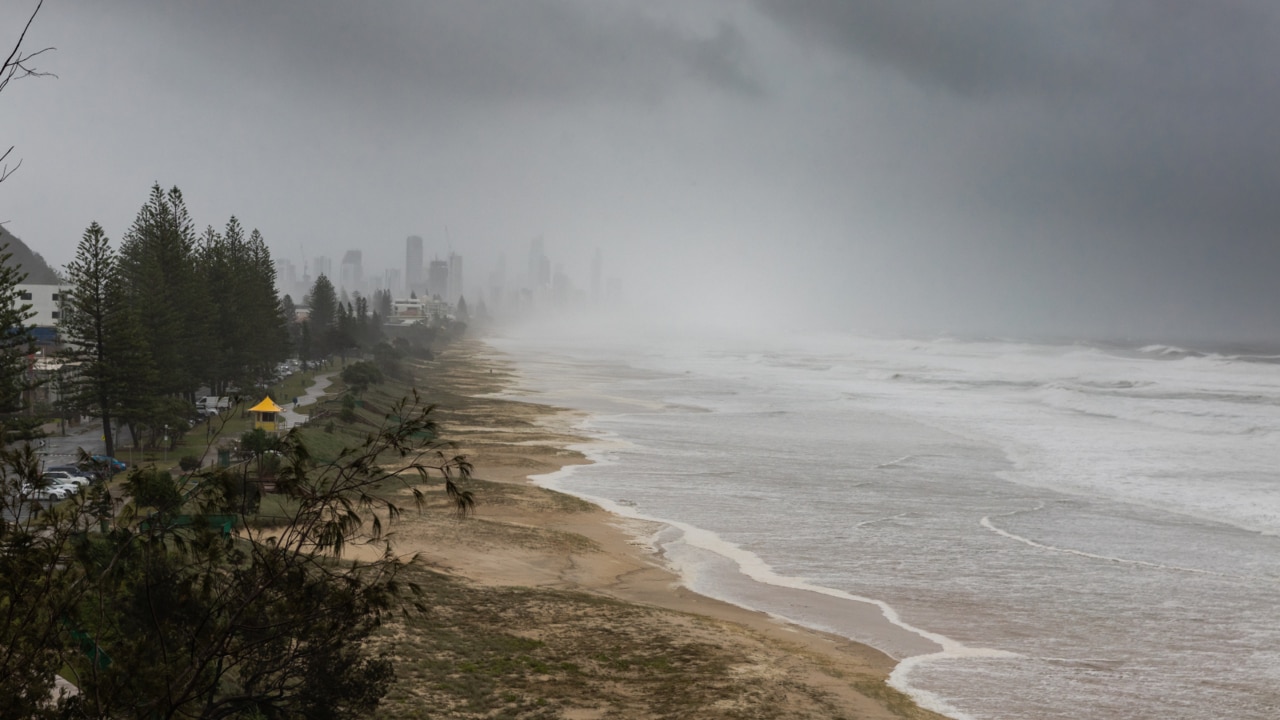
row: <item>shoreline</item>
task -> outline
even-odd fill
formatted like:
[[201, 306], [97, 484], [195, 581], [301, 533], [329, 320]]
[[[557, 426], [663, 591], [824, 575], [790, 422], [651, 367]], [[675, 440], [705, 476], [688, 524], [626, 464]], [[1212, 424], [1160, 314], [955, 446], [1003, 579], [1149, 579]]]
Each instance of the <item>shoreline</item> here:
[[[517, 387], [512, 365], [498, 351], [474, 339], [448, 346], [431, 366], [423, 384], [429, 401], [439, 405], [444, 432], [474, 464], [478, 502], [477, 515], [464, 521], [441, 518], [438, 513], [397, 523], [396, 553], [417, 554], [430, 566], [482, 588], [533, 588], [586, 593], [668, 613], [667, 626], [683, 615], [698, 619], [707, 640], [747, 657], [761, 658], [754, 671], [775, 677], [780, 689], [767, 701], [783, 716], [823, 717], [808, 696], [829, 698], [828, 713], [834, 708], [853, 717], [941, 719], [945, 717], [921, 708], [887, 683], [899, 662], [885, 652], [835, 633], [811, 628], [689, 589], [652, 543], [643, 541], [671, 523], [627, 515], [547, 486], [577, 466], [592, 463], [588, 449], [592, 441], [576, 426], [586, 415], [540, 403]], [[813, 692], [791, 693], [786, 687], [804, 687]], [[573, 713], [564, 717], [594, 717], [598, 715]]]
[[[565, 490], [559, 481], [573, 474], [577, 468], [602, 462], [592, 451], [594, 442], [580, 442], [567, 448], [584, 455], [586, 462], [568, 465], [550, 473], [529, 477], [532, 483], [545, 489], [570, 494], [590, 502], [623, 521], [616, 525], [648, 553], [652, 562], [673, 576], [673, 585], [707, 599], [727, 603], [748, 612], [761, 613], [776, 622], [834, 636], [866, 646], [887, 656], [893, 662], [895, 671], [908, 659], [941, 654], [957, 643], [902, 623], [892, 608], [875, 599], [857, 596], [777, 574], [757, 557], [723, 540], [715, 533], [667, 519], [643, 516], [624, 504], [605, 498]], [[700, 589], [690, 587], [690, 579], [676, 568], [664, 547], [677, 543], [712, 554], [720, 568], [716, 578], [723, 587]], [[793, 616], [799, 607], [815, 618], [826, 617], [826, 621], [806, 620], [766, 609], [769, 605], [789, 607]], [[679, 535], [669, 540], [656, 540], [659, 534]], [[635, 522], [637, 526], [623, 527], [625, 522]], [[749, 604], [752, 596], [759, 606]]]

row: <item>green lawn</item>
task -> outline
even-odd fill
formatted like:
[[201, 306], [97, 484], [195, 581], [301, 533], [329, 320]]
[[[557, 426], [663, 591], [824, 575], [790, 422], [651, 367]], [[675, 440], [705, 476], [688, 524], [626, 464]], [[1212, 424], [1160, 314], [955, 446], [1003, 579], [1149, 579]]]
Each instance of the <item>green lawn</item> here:
[[[170, 450], [154, 448], [137, 448], [129, 447], [117, 448], [116, 456], [133, 466], [153, 464], [159, 467], [177, 468], [181, 458], [188, 455], [206, 459], [206, 464], [216, 461], [217, 446], [223, 441], [237, 439], [246, 431], [252, 429], [252, 418], [245, 411], [263, 398], [244, 396], [240, 404], [233, 407], [219, 416], [198, 423], [183, 434]], [[295, 397], [303, 395], [314, 382], [316, 371], [295, 373], [269, 388], [267, 394], [280, 405], [288, 406]], [[311, 405], [298, 409], [305, 415], [318, 406]], [[331, 393], [340, 384], [327, 388]]]

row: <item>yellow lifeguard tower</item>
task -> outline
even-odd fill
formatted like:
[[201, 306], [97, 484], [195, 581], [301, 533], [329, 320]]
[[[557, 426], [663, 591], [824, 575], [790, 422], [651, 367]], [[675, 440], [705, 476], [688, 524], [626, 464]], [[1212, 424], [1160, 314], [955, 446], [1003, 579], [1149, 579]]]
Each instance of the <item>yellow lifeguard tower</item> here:
[[268, 396], [249, 410], [253, 415], [253, 429], [261, 429], [270, 433], [276, 433], [279, 422], [278, 415], [284, 410]]

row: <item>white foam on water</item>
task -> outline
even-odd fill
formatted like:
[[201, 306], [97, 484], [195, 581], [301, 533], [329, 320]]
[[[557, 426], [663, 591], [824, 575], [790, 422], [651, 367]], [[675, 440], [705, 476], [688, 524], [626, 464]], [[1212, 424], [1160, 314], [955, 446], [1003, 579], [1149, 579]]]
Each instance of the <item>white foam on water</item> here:
[[[580, 347], [572, 343], [512, 342], [528, 386], [547, 400], [597, 412], [587, 429], [598, 442], [580, 448], [596, 465], [574, 466], [539, 481], [594, 501], [622, 516], [663, 523], [672, 530], [648, 538], [692, 587], [751, 608], [768, 600], [728, 580], [714, 557], [759, 585], [872, 606], [895, 628], [937, 644], [935, 649], [903, 654], [890, 682], [929, 708], [957, 718], [1199, 718], [1214, 714], [1259, 720], [1280, 714], [1272, 687], [1280, 678], [1280, 631], [1272, 626], [1280, 567], [1280, 481], [1273, 462], [1280, 452], [1280, 364], [1153, 347], [1132, 352], [1020, 343], [867, 339], [829, 336], [713, 346]], [[833, 631], [808, 603], [765, 610], [802, 625]]]
[[[755, 582], [776, 587], [805, 591], [843, 600], [875, 606], [888, 623], [937, 645], [943, 650], [928, 656], [938, 658], [965, 657], [1003, 657], [1012, 655], [994, 650], [968, 647], [952, 639], [914, 626], [904, 621], [896, 610], [883, 601], [813, 584], [802, 579], [779, 574], [760, 557], [723, 538], [714, 532], [672, 519], [652, 516], [639, 511], [633, 504], [568, 488], [564, 482], [579, 472], [616, 463], [612, 453], [631, 445], [616, 435], [594, 429], [590, 421], [584, 421], [575, 428], [579, 433], [597, 438], [598, 442], [572, 445], [568, 448], [581, 453], [591, 462], [586, 465], [569, 465], [552, 472], [529, 476], [530, 480], [541, 487], [576, 495], [622, 517], [659, 524], [679, 532], [658, 543], [655, 536], [663, 534], [661, 530], [642, 540], [664, 554], [676, 543], [703, 550], [731, 561], [738, 571]], [[699, 564], [672, 561], [668, 553], [666, 565], [688, 584], [696, 583], [702, 568]], [[769, 612], [776, 618], [799, 625], [825, 631], [829, 628], [808, 618]], [[733, 596], [712, 594], [717, 599], [739, 605]], [[898, 680], [906, 688], [904, 673]]]
[[[1231, 577], [1231, 575], [1211, 571], [1199, 568], [1194, 568], [1098, 554], [1069, 548], [1064, 548], [1038, 542], [1026, 537], [1015, 534], [997, 527], [988, 516], [981, 519], [980, 524], [984, 527], [998, 535], [1041, 550], [1072, 555], [1101, 561], [1132, 565], [1155, 569], [1223, 577]], [[1261, 579], [1274, 580], [1271, 578], [1256, 578]]]

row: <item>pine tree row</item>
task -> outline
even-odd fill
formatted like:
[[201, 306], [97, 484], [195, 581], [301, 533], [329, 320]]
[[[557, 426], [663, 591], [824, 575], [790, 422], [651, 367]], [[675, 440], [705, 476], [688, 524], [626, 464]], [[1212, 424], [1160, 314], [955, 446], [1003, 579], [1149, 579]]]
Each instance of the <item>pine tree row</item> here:
[[135, 442], [154, 442], [167, 427], [186, 427], [197, 392], [204, 388], [213, 396], [252, 390], [271, 384], [275, 367], [291, 353], [285, 308], [277, 294], [275, 267], [262, 235], [255, 229], [246, 236], [240, 222], [233, 216], [220, 234], [211, 226], [198, 236], [178, 187], [165, 192], [157, 183], [116, 250], [96, 221], [85, 230], [74, 259], [66, 268], [69, 291], [64, 299], [61, 329], [71, 372], [66, 374], [66, 392], [71, 408], [102, 419], [107, 455], [114, 454], [119, 428], [126, 428]]

